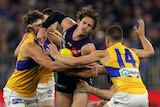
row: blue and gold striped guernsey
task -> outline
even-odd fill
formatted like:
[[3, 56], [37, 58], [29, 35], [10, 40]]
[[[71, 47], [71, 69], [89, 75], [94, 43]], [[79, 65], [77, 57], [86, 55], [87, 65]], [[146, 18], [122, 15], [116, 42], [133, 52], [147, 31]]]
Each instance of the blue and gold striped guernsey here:
[[[41, 75], [41, 77], [39, 83], [46, 83], [52, 80], [53, 80], [54, 76], [54, 72], [50, 71], [46, 68], [43, 68], [40, 75]], [[46, 53], [46, 48], [49, 46], [47, 45], [52, 43], [52, 41], [51, 41], [47, 38], [44, 43], [43, 46], [43, 52]], [[58, 30], [54, 30], [53, 33], [57, 35], [55, 36], [57, 36], [61, 37], [62, 35]], [[53, 61], [54, 59], [53, 58], [49, 56]]]
[[142, 81], [139, 70], [139, 66], [140, 62], [138, 56], [133, 51], [126, 47], [127, 46], [121, 45], [123, 44], [119, 42], [108, 48], [107, 49], [110, 55], [110, 60], [102, 65], [106, 66], [105, 67], [115, 87], [117, 92], [126, 92], [132, 94], [142, 94], [146, 92], [147, 92], [146, 88], [143, 82]]
[[36, 93], [37, 84], [38, 84], [40, 77], [40, 72], [42, 68], [42, 67], [35, 62], [30, 58], [26, 58], [22, 57], [22, 49], [26, 44], [30, 43], [34, 43], [38, 45], [39, 45], [38, 42], [33, 34], [29, 33], [28, 36], [28, 37], [22, 44], [20, 48], [19, 54], [18, 55], [16, 64], [16, 68], [11, 76], [8, 81], [5, 87], [6, 88], [8, 88], [17, 93], [21, 95], [22, 96], [26, 97], [35, 95]]
[[[41, 71], [40, 75], [40, 79], [39, 83], [45, 83], [50, 81], [53, 80], [54, 76], [54, 72], [50, 71], [46, 68], [43, 68]], [[46, 45], [51, 44], [51, 41], [47, 38], [44, 43], [42, 47], [44, 48], [42, 49], [44, 54], [47, 52], [46, 49], [48, 46]], [[48, 56], [52, 59], [53, 61], [52, 57]], [[47, 55], [47, 54], [46, 53], [46, 55]]]

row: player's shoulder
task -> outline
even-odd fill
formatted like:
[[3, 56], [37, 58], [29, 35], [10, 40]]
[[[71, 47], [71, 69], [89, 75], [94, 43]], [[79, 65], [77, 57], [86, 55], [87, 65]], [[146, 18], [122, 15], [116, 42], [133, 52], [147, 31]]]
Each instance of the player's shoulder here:
[[107, 50], [95, 50], [97, 51], [93, 51], [99, 54], [105, 55], [109, 53], [108, 52]]
[[22, 50], [29, 51], [33, 51], [37, 48], [39, 48], [39, 46], [33, 42], [28, 42], [25, 44], [24, 45]]

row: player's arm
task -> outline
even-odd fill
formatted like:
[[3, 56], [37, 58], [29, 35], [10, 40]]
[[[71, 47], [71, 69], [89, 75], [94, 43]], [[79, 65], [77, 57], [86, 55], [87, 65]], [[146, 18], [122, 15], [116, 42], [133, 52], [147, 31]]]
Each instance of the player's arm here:
[[[94, 66], [92, 67], [94, 68], [81, 70], [84, 72], [80, 72], [83, 76], [84, 74], [84, 78], [85, 76], [92, 77], [97, 77], [98, 75], [98, 67], [96, 62], [92, 62], [94, 63], [90, 63]], [[94, 51], [96, 50], [95, 45], [92, 43], [88, 43], [82, 47], [81, 50], [81, 55], [83, 56], [88, 55]]]
[[89, 92], [97, 96], [106, 100], [107, 100], [111, 99], [116, 92], [116, 90], [113, 84], [110, 88], [111, 89], [102, 89], [91, 86], [90, 87], [90, 88]]
[[145, 25], [143, 20], [141, 19], [138, 20], [139, 25], [138, 29], [135, 25], [134, 28], [134, 29], [137, 35], [138, 35], [143, 47], [143, 49], [133, 49], [136, 54], [137, 54], [139, 58], [145, 58], [153, 56], [155, 54], [154, 49], [152, 45], [149, 40], [145, 37]]
[[76, 91], [82, 92], [86, 93], [85, 92], [94, 94], [94, 95], [107, 100], [111, 98], [112, 98], [112, 97], [116, 91], [115, 87], [114, 86], [113, 84], [110, 88], [111, 89], [100, 89], [92, 86], [87, 83], [86, 81], [80, 80], [80, 83], [78, 83]]
[[[94, 77], [92, 78], [97, 77], [98, 73], [98, 68], [97, 63], [93, 63], [92, 66], [92, 68], [81, 68], [73, 69], [66, 73], [73, 76], [83, 77], [81, 78], [85, 78]], [[75, 71], [76, 69], [76, 73]], [[91, 66], [91, 65], [90, 64], [90, 66]]]
[[77, 57], [65, 57], [57, 55], [55, 57], [56, 60], [64, 64], [66, 64], [72, 66], [83, 65], [91, 63], [98, 61], [102, 58], [104, 57], [106, 52], [100, 50], [96, 50], [98, 51], [95, 51], [88, 55]]
[[[96, 64], [95, 62], [88, 65], [93, 67], [89, 68], [83, 68], [77, 69], [75, 70], [79, 72], [75, 72], [74, 70], [76, 69], [73, 69], [73, 71], [69, 72], [68, 73], [72, 75], [81, 77], [85, 78], [92, 77], [96, 77], [98, 74], [98, 69], [97, 62]], [[82, 56], [85, 55], [86, 55], [92, 52], [93, 51], [95, 51], [95, 47], [94, 44], [90, 43], [89, 43], [85, 45], [81, 48], [81, 52]]]
[[16, 48], [14, 52], [14, 57], [17, 57], [19, 52], [20, 47], [24, 40], [28, 37], [28, 33], [25, 33], [22, 38], [22, 39]]
[[98, 74], [102, 75], [106, 75], [107, 73], [107, 72], [104, 66], [103, 66], [99, 64], [98, 65]]
[[92, 63], [98, 61], [102, 58], [106, 56], [108, 53], [107, 51], [103, 50], [97, 50], [92, 52], [91, 54], [78, 57], [66, 57], [60, 56], [56, 46], [54, 44], [50, 44], [49, 43], [48, 48], [47, 50], [54, 59], [64, 64], [70, 65], [71, 66], [75, 66], [87, 64]]
[[53, 33], [53, 31], [51, 32], [47, 32], [47, 36], [50, 41], [52, 41], [59, 49], [60, 45], [61, 38], [62, 34], [58, 31], [56, 29]]
[[58, 62], [54, 61], [51, 60], [47, 55], [43, 54], [43, 53], [40, 47], [37, 45], [33, 43], [29, 43], [25, 45], [22, 50], [22, 55], [23, 57], [27, 57], [31, 58], [37, 63], [50, 70], [51, 71], [56, 71], [54, 70], [58, 71], [62, 71], [67, 69], [74, 68], [69, 66], [68, 66]]
[[62, 13], [58, 11], [53, 11], [55, 12], [52, 12], [43, 24], [39, 31], [37, 35], [38, 41], [39, 39], [42, 43], [44, 40], [45, 35], [44, 37], [44, 35], [46, 31], [47, 28], [51, 25], [57, 21], [58, 21], [58, 22], [61, 26], [64, 32], [66, 30], [75, 24], [76, 22]]

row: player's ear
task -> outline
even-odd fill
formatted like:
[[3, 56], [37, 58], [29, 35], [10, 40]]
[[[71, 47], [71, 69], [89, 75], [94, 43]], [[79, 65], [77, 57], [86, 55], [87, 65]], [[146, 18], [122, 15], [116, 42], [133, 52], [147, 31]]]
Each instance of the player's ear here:
[[108, 37], [106, 37], [106, 41], [105, 39], [106, 45], [108, 48], [110, 41]]

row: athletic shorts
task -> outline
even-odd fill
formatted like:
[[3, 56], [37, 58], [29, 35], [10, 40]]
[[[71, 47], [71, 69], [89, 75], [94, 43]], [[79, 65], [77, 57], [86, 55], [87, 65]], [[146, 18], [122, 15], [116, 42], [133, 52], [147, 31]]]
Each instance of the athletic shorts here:
[[[149, 104], [148, 99], [148, 93], [142, 94], [135, 94], [121, 93], [115, 93], [114, 96], [110, 99], [111, 100], [107, 102], [103, 107], [108, 107], [108, 106], [110, 107], [147, 107], [149, 106], [148, 102]], [[107, 106], [105, 105], [109, 105]]]
[[3, 91], [3, 96], [6, 106], [7, 107], [38, 107], [38, 105], [37, 96], [27, 97], [23, 97], [17, 93], [12, 91], [13, 90], [7, 89], [9, 88], [4, 88]]
[[74, 91], [76, 88], [78, 81], [79, 83], [79, 79], [81, 79], [87, 81], [91, 86], [93, 83], [93, 78], [82, 78], [74, 76], [70, 76], [62, 72], [57, 72], [58, 76], [56, 84], [55, 88], [56, 86], [56, 91], [58, 91], [64, 93], [69, 93], [69, 94], [74, 92]]
[[42, 101], [53, 100], [54, 101], [55, 86], [55, 81], [53, 77], [53, 80], [43, 83], [38, 83], [37, 89], [38, 97], [37, 96], [38, 101]]

